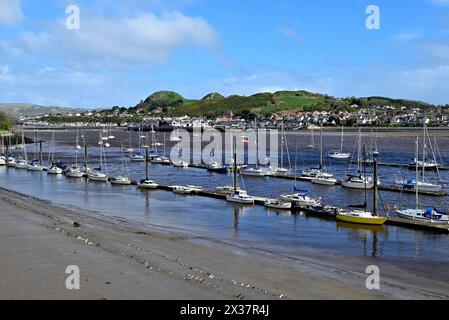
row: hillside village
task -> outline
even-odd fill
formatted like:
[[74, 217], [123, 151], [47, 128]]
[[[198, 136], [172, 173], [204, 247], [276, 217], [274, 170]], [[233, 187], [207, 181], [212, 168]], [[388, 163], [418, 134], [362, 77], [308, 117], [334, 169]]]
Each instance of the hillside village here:
[[226, 98], [216, 93], [207, 95], [202, 100], [187, 100], [175, 92], [162, 91], [152, 95], [132, 108], [114, 107], [110, 109], [73, 111], [28, 116], [24, 115], [17, 118], [17, 123], [26, 126], [50, 126], [54, 125], [72, 127], [100, 127], [104, 126], [117, 127], [125, 127], [160, 130], [174, 128], [184, 128], [191, 129], [196, 127], [225, 129], [230, 128], [245, 128], [256, 125], [263, 128], [276, 128], [282, 125], [289, 130], [299, 130], [315, 126], [331, 127], [336, 126], [418, 127], [423, 125], [444, 127], [449, 125], [449, 105], [441, 106], [430, 105], [422, 102], [375, 97], [369, 98], [349, 98], [337, 99], [332, 97], [300, 91], [296, 92], [280, 92], [272, 94], [260, 94], [248, 97], [232, 96]]

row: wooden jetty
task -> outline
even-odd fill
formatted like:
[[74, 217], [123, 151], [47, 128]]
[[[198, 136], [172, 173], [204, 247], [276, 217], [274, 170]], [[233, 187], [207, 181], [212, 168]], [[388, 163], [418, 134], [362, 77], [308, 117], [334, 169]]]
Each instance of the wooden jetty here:
[[[415, 165], [405, 164], [400, 163], [384, 162], [380, 162], [379, 160], [378, 165], [380, 166], [391, 167], [404, 168], [408, 168], [412, 170], [416, 170]], [[449, 170], [449, 166], [443, 165], [438, 165], [438, 170], [444, 171], [448, 171]], [[355, 164], [358, 162], [356, 161], [352, 161], [353, 164]], [[369, 163], [367, 164], [371, 164], [373, 163]], [[429, 169], [429, 170], [433, 170], [432, 169]], [[433, 169], [434, 170], [436, 170], [437, 169]]]

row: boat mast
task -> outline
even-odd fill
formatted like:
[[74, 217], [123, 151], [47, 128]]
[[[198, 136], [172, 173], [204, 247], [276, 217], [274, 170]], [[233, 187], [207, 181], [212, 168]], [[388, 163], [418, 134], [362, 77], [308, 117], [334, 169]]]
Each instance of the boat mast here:
[[344, 126], [342, 126], [341, 142], [341, 147], [340, 152], [343, 153], [344, 143]]
[[378, 216], [378, 202], [377, 198], [378, 186], [378, 176], [377, 178], [378, 172], [377, 173], [378, 167], [378, 165], [377, 160], [374, 160], [374, 173], [373, 171], [374, 177], [374, 181], [373, 200], [373, 214], [376, 216]]
[[323, 131], [321, 127], [320, 132], [320, 162], [319, 169], [321, 170], [323, 167]]
[[[416, 163], [416, 182], [415, 186], [416, 196], [416, 209], [419, 209], [419, 183], [418, 185], [419, 179], [419, 170], [418, 163]], [[417, 136], [416, 141], [416, 146], [415, 150], [416, 158], [418, 161], [419, 155], [419, 136]]]
[[284, 160], [283, 156], [284, 146], [284, 135], [285, 133], [284, 124], [282, 121], [282, 126], [281, 143], [281, 166], [279, 167], [283, 168]]
[[[359, 129], [358, 140], [358, 146], [357, 144], [358, 150], [358, 174], [360, 175], [362, 173], [361, 168], [362, 170], [361, 159], [361, 153], [362, 149], [361, 140], [361, 129]], [[365, 162], [365, 159], [362, 161]], [[363, 158], [365, 157], [363, 154]], [[364, 169], [364, 166], [363, 167]]]
[[149, 180], [149, 155], [148, 148], [146, 148], [145, 151], [145, 156], [146, 172], [146, 180]]
[[363, 149], [363, 176], [365, 196], [365, 212], [367, 212], [367, 184], [366, 167], [366, 147], [364, 144]]
[[88, 174], [88, 154], [87, 145], [85, 141], [85, 137], [83, 135], [84, 151], [84, 160], [85, 170], [85, 174]]
[[77, 150], [79, 142], [78, 132], [78, 128], [77, 130], [76, 140], [75, 149], [75, 165], [78, 166], [78, 150]]
[[[423, 157], [422, 180], [424, 183], [425, 179], [425, 168], [427, 160], [427, 146], [426, 135], [427, 127], [426, 129], [426, 124], [424, 124], [423, 141]], [[418, 167], [418, 162], [417, 165]]]
[[39, 160], [40, 166], [43, 166], [43, 155], [42, 146], [42, 142], [43, 141], [39, 140]]
[[237, 137], [233, 136], [233, 147], [232, 145], [233, 151], [233, 182], [234, 190], [235, 194], [238, 190], [237, 181], [237, 164], [236, 145], [236, 138]]

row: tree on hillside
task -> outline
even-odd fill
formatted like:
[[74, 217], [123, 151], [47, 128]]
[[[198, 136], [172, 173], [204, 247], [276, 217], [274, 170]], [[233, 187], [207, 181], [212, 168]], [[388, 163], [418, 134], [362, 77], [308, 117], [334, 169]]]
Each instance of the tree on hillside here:
[[12, 121], [8, 118], [6, 114], [2, 112], [0, 112], [0, 131], [8, 131], [11, 129], [12, 125]]

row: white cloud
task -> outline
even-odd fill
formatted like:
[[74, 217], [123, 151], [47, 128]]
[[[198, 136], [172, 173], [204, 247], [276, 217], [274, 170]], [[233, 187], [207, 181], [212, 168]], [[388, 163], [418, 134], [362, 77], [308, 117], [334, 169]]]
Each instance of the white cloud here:
[[24, 16], [21, 7], [20, 1], [18, 0], [0, 0], [0, 25], [2, 24], [4, 25], [13, 26], [17, 24], [22, 20]]
[[423, 35], [421, 31], [413, 31], [409, 32], [405, 32], [396, 34], [393, 36], [393, 40], [399, 42], [405, 42], [422, 39]]
[[23, 33], [17, 40], [0, 43], [0, 51], [16, 55], [31, 54], [41, 54], [78, 65], [94, 64], [92, 65], [146, 66], [156, 63], [165, 63], [177, 49], [188, 46], [199, 46], [213, 51], [218, 49], [218, 36], [214, 29], [203, 19], [198, 17], [190, 17], [178, 12], [166, 12], [159, 16], [149, 13], [139, 15], [134, 17], [117, 18], [108, 18], [90, 17], [85, 14], [81, 13], [80, 30], [66, 30], [64, 21], [59, 21], [49, 26], [43, 33]]
[[430, 2], [437, 5], [448, 6], [449, 6], [449, 0], [430, 0]]
[[7, 65], [0, 65], [0, 75], [5, 75], [9, 73], [9, 66]]

